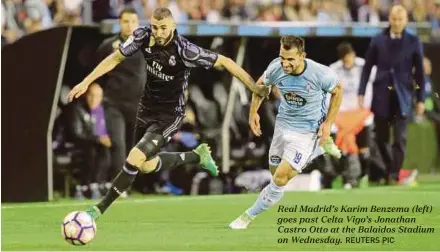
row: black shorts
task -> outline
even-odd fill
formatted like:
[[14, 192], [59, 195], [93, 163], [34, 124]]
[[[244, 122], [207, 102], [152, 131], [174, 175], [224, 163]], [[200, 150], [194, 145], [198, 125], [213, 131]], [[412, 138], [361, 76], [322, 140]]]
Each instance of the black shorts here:
[[365, 148], [370, 146], [371, 131], [371, 127], [369, 126], [365, 126], [356, 136], [356, 142], [359, 148]]
[[135, 127], [134, 132], [135, 143], [138, 143], [147, 132], [156, 134], [164, 136], [164, 142], [167, 143], [171, 138], [180, 128], [185, 115], [182, 115], [160, 112], [149, 110], [139, 110], [137, 115]]

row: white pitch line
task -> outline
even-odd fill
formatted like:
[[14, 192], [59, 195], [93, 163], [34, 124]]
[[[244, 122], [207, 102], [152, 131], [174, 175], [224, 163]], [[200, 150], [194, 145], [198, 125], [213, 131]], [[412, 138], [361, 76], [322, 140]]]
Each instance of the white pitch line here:
[[[244, 194], [222, 195], [186, 196], [181, 197], [175, 196], [166, 197], [158, 198], [135, 199], [121, 200], [115, 202], [115, 204], [135, 204], [156, 202], [179, 201], [204, 200], [230, 200], [233, 198], [245, 197], [250, 195], [254, 195], [256, 197], [257, 194], [253, 193], [254, 194]], [[430, 194], [428, 195], [436, 194], [440, 194], [440, 191], [422, 191], [400, 190], [381, 190], [382, 188], [373, 188], [366, 190], [342, 190], [344, 189], [336, 190], [326, 190], [314, 192], [300, 191], [290, 191], [286, 193], [292, 194], [297, 193], [320, 194], [362, 194], [369, 195], [381, 193], [386, 193], [387, 195], [394, 194]], [[67, 202], [63, 203], [51, 202], [44, 203], [24, 204], [2, 206], [1, 209], [4, 210], [10, 209], [31, 208], [56, 208], [61, 207], [80, 206], [91, 205], [95, 203], [94, 201], [88, 201], [84, 202], [78, 201], [76, 202]]]
[[[199, 200], [216, 199], [225, 199], [225, 197], [220, 197], [224, 195], [212, 195], [208, 196], [200, 196], [190, 197], [186, 196], [184, 197], [170, 197], [156, 198], [138, 199], [120, 200], [115, 202], [115, 204], [134, 204], [154, 202], [173, 201]], [[30, 208], [55, 208], [59, 207], [78, 206], [91, 205], [96, 202], [90, 201], [84, 202], [76, 201], [78, 202], [73, 202], [59, 203], [53, 202], [29, 204], [17, 205], [6, 206], [2, 206], [1, 209], [9, 209]], [[231, 195], [231, 197], [238, 196], [243, 196], [246, 194], [242, 194], [238, 195]]]

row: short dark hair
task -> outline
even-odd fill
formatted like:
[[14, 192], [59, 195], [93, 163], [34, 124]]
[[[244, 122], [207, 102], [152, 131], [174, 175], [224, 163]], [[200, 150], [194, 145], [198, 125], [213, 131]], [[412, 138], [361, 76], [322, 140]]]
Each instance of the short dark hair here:
[[304, 52], [305, 50], [305, 40], [300, 37], [295, 36], [291, 35], [286, 35], [288, 36], [282, 36], [281, 41], [280, 40], [281, 45], [285, 50], [289, 50], [293, 48], [297, 48], [298, 50], [298, 52]]
[[355, 52], [352, 46], [349, 42], [342, 42], [337, 46], [337, 50], [338, 56], [341, 60], [342, 59], [348, 54], [353, 53]]
[[125, 14], [136, 14], [136, 15], [138, 14], [136, 10], [133, 8], [125, 8], [120, 12], [119, 17], [119, 19], [121, 19], [124, 13]]
[[163, 18], [173, 17], [171, 12], [170, 9], [166, 8], [158, 8], [154, 10], [153, 15], [152, 15], [155, 19], [160, 20], [165, 19]]

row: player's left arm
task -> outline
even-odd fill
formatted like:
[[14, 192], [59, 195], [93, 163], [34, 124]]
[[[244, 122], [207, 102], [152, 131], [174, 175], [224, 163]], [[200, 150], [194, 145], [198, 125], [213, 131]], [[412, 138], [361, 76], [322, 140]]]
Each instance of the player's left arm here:
[[262, 97], [266, 97], [269, 93], [270, 89], [266, 87], [263, 85], [256, 85], [256, 84], [253, 78], [241, 67], [237, 64], [231, 59], [220, 54], [218, 54], [218, 57], [214, 65], [215, 68], [220, 69], [225, 69], [244, 84], [246, 86], [254, 93]]
[[183, 61], [187, 67], [201, 67], [207, 69], [209, 69], [213, 67], [217, 69], [225, 69], [238, 79], [245, 85], [253, 92], [261, 96], [267, 96], [269, 92], [266, 87], [257, 86], [255, 82], [251, 76], [231, 59], [222, 55], [203, 48], [196, 45], [192, 43], [185, 39], [180, 40], [181, 45], [179, 48], [181, 57]]
[[340, 105], [342, 101], [343, 93], [342, 84], [338, 79], [337, 75], [334, 70], [329, 68], [325, 72], [321, 79], [322, 90], [331, 94], [331, 98], [329, 107], [327, 115], [325, 121], [321, 125], [319, 131], [320, 136], [321, 134], [320, 144], [321, 146], [326, 143], [330, 136], [331, 126], [335, 120], [337, 114], [339, 110]]
[[331, 95], [330, 103], [328, 112], [325, 122], [324, 120], [324, 124], [332, 125], [338, 113], [340, 105], [342, 101], [343, 92], [341, 83], [339, 81], [334, 88], [330, 91]]
[[330, 136], [331, 131], [331, 127], [334, 121], [339, 110], [340, 105], [342, 101], [342, 99], [343, 93], [342, 86], [339, 81], [334, 88], [330, 91], [331, 95], [331, 98], [328, 112], [325, 120], [320, 126], [319, 130], [320, 140], [319, 144], [322, 146], [327, 143], [328, 140]]

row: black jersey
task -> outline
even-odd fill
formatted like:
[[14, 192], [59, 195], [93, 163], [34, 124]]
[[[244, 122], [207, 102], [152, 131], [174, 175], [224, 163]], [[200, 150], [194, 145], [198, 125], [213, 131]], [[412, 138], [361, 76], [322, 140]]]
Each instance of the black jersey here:
[[165, 46], [149, 46], [150, 34], [149, 28], [145, 27], [136, 29], [132, 36], [123, 44], [119, 48], [121, 53], [125, 56], [130, 56], [140, 50], [143, 54], [146, 62], [147, 80], [142, 97], [139, 105], [144, 108], [179, 114], [180, 115], [184, 114], [185, 102], [184, 92], [188, 85], [188, 80], [190, 73], [190, 69], [194, 67], [202, 67], [206, 69], [213, 67], [217, 59], [218, 55], [215, 53], [200, 47], [190, 42], [175, 31], [172, 41]]

